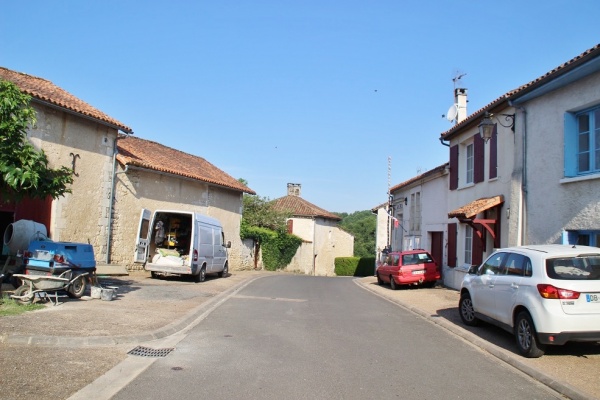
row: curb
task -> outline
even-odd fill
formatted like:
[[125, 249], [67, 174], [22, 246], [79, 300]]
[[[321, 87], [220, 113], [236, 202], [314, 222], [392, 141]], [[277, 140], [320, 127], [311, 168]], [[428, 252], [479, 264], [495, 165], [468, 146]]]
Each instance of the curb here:
[[88, 337], [32, 335], [28, 336], [7, 334], [9, 335], [0, 335], [0, 343], [19, 345], [49, 346], [56, 347], [99, 347], [132, 344], [135, 344], [164, 338], [180, 332], [191, 327], [200, 320], [209, 312], [232, 295], [257, 279], [264, 277], [264, 275], [249, 278], [227, 289], [194, 308], [178, 320], [156, 330], [137, 334], [114, 336], [92, 336]]
[[559, 393], [573, 400], [590, 400], [590, 394], [585, 394], [574, 387], [563, 382], [559, 382], [536, 369], [524, 364], [517, 358], [501, 350], [500, 348], [470, 332], [442, 318], [437, 318], [432, 316], [428, 313], [416, 307], [394, 298], [382, 294], [362, 282], [360, 278], [355, 278], [354, 282], [360, 287], [415, 314], [463, 339], [470, 344], [483, 350], [493, 356], [519, 370], [527, 375]]

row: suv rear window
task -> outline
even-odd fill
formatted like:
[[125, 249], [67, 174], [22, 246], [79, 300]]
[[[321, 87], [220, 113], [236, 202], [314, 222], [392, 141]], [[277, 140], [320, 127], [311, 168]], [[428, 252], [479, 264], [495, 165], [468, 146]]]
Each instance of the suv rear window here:
[[600, 255], [584, 255], [586, 256], [555, 258], [546, 260], [546, 270], [549, 277], [553, 279], [566, 280], [600, 280]]

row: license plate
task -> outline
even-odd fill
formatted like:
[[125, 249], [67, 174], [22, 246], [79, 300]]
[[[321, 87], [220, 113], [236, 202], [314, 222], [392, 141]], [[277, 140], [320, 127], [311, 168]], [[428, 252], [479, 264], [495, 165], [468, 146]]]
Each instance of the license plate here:
[[600, 301], [600, 295], [598, 294], [586, 294], [586, 302], [591, 303], [599, 303]]
[[50, 275], [47, 273], [42, 271], [32, 270], [28, 270], [27, 273], [27, 275], [43, 276]]
[[413, 270], [412, 273], [414, 275], [421, 275], [425, 274], [425, 270]]

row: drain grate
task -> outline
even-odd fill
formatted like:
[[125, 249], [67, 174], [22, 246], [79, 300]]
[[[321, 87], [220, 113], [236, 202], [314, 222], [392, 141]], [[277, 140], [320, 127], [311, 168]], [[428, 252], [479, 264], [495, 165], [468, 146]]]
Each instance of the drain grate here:
[[165, 357], [175, 349], [173, 348], [154, 349], [142, 346], [137, 346], [137, 347], [129, 351], [128, 354], [137, 356], [146, 357]]

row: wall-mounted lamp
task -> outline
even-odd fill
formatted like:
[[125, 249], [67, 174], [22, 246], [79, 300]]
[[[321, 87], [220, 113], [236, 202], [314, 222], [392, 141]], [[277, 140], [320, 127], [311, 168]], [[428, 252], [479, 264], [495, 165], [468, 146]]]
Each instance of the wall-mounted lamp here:
[[512, 131], [515, 132], [515, 114], [492, 114], [486, 111], [482, 120], [478, 126], [479, 129], [479, 133], [482, 138], [487, 143], [493, 134], [495, 124], [492, 120], [493, 117], [498, 116], [503, 116], [507, 123], [506, 125], [501, 122], [499, 118], [496, 118], [497, 122], [502, 126], [506, 128], [511, 128]]
[[404, 201], [404, 205], [407, 205], [408, 203], [408, 197], [405, 197]]

